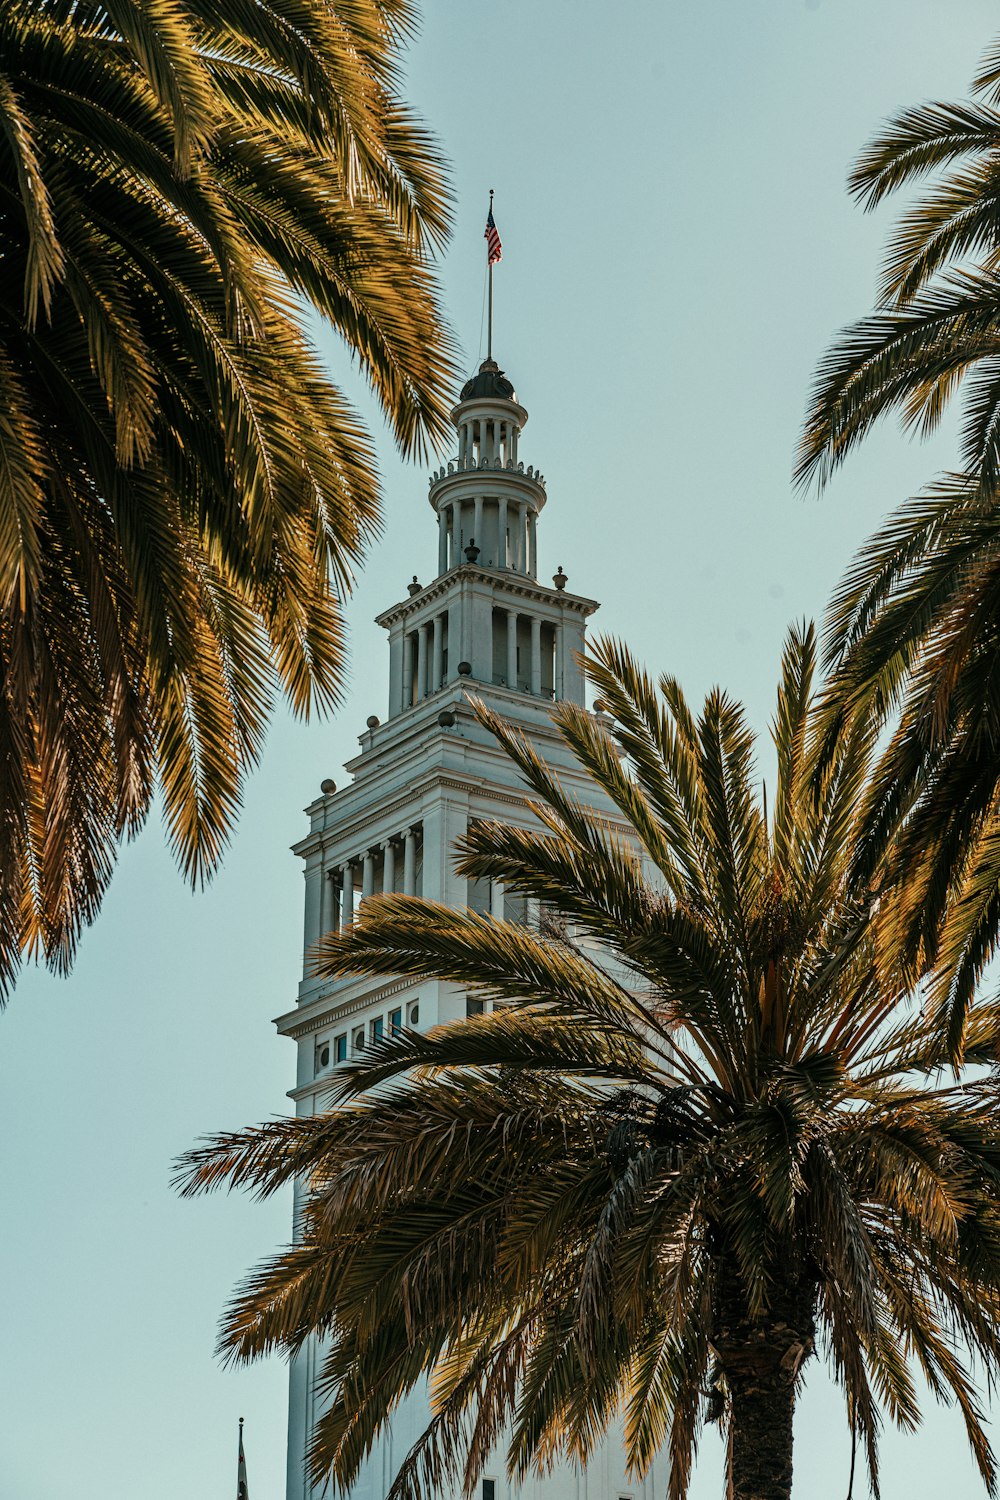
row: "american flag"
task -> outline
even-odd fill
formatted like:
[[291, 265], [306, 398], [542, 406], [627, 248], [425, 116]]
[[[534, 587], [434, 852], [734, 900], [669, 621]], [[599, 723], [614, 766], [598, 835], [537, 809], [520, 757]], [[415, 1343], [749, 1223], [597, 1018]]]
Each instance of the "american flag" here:
[[491, 265], [502, 260], [502, 246], [499, 234], [495, 224], [491, 206], [487, 217], [485, 233], [488, 249], [488, 264]]

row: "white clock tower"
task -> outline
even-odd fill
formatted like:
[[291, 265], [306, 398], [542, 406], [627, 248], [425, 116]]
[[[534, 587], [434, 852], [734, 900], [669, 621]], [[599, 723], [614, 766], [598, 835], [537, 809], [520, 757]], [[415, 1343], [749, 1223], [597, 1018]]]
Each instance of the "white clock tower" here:
[[[583, 781], [550, 722], [553, 701], [585, 701], [579, 658], [595, 601], [570, 592], [561, 565], [550, 584], [538, 581], [537, 523], [547, 500], [544, 477], [521, 457], [521, 439], [528, 415], [498, 364], [488, 358], [464, 387], [452, 414], [457, 436], [457, 454], [430, 477], [429, 501], [438, 525], [437, 574], [426, 586], [413, 577], [405, 597], [377, 618], [389, 636], [388, 718], [370, 717], [344, 788], [324, 781], [321, 796], [308, 807], [309, 832], [295, 848], [305, 863], [305, 970], [296, 1007], [276, 1023], [298, 1046], [296, 1105], [299, 1114], [321, 1109], [331, 1070], [398, 1026], [426, 1028], [467, 1015], [467, 997], [453, 984], [316, 979], [307, 956], [322, 932], [349, 923], [364, 897], [380, 891], [401, 891], [510, 918], [532, 920], [531, 910], [496, 884], [466, 881], [455, 873], [451, 848], [473, 818], [531, 822], [514, 767], [473, 716], [466, 699], [469, 689], [523, 727], [569, 788], [594, 801], [592, 785]], [[566, 1466], [519, 1488], [524, 1500], [640, 1500], [664, 1492], [665, 1484], [627, 1482], [620, 1447], [610, 1440], [584, 1471]], [[319, 1500], [305, 1477], [305, 1454], [320, 1402], [316, 1389], [321, 1351], [311, 1345], [291, 1364], [287, 1500]], [[401, 1406], [351, 1494], [359, 1500], [383, 1500], [399, 1464], [430, 1418], [427, 1402], [416, 1393]], [[500, 1458], [483, 1484], [481, 1500], [515, 1500]]]

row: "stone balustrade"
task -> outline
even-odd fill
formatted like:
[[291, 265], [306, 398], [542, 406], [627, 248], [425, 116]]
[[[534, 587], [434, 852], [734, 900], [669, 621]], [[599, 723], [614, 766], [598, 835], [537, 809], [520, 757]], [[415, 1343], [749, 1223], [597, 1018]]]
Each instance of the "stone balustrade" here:
[[503, 460], [499, 457], [492, 459], [485, 457], [477, 459], [473, 454], [464, 459], [460, 457], [453, 459], [433, 472], [429, 477], [429, 488], [432, 489], [443, 480], [456, 475], [478, 472], [509, 472], [529, 479], [545, 489], [545, 476], [530, 464], [526, 466], [522, 461], [515, 462], [511, 459]]

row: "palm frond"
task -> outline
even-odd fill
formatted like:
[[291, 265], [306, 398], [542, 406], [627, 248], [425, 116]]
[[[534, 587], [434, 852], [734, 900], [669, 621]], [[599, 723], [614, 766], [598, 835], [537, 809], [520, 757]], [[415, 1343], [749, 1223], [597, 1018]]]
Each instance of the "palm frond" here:
[[400, 50], [415, 21], [409, 0], [297, 0], [293, 7], [250, 0], [109, 0], [108, 4], [12, 0], [0, 16], [0, 197], [5, 227], [0, 295], [0, 510], [0, 717], [9, 766], [0, 781], [0, 822], [8, 832], [0, 894], [0, 996], [7, 992], [24, 951], [64, 968], [100, 904], [121, 838], [143, 824], [158, 788], [164, 792], [168, 835], [184, 874], [195, 883], [211, 876], [227, 843], [274, 704], [282, 694], [298, 714], [327, 710], [340, 699], [346, 649], [342, 601], [379, 526], [380, 496], [371, 438], [316, 351], [315, 318], [325, 319], [364, 375], [403, 452], [420, 455], [446, 434], [456, 363], [432, 263], [451, 226], [448, 177], [440, 148], [401, 99]]

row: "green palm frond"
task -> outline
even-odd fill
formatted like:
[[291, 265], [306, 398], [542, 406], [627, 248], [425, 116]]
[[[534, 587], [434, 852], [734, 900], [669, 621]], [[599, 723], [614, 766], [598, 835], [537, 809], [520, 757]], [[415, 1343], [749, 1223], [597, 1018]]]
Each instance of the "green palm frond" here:
[[[796, 463], [796, 481], [826, 483], [833, 471], [886, 413], [898, 411], [906, 428], [927, 432], [937, 426], [944, 409], [944, 399], [961, 379], [983, 362], [992, 377], [986, 389], [990, 393], [995, 382], [996, 333], [1000, 310], [1000, 276], [987, 268], [954, 272], [915, 293], [903, 306], [881, 309], [851, 326], [822, 360], [815, 379], [811, 404]], [[963, 460], [986, 490], [997, 482], [1000, 450], [992, 419], [995, 402], [983, 399], [970, 407], [963, 433]]]
[[[997, 246], [997, 217], [1000, 210], [1000, 174], [993, 161], [954, 174], [900, 221], [890, 255], [886, 259], [879, 289], [881, 300], [904, 305], [924, 287], [942, 267], [960, 262], [965, 258], [982, 259], [988, 267], [995, 265]], [[939, 393], [942, 405], [951, 393], [951, 383], [946, 383]], [[995, 127], [995, 143], [1000, 140], [1000, 118]]]
[[949, 165], [963, 157], [992, 150], [996, 145], [1000, 121], [994, 110], [982, 105], [959, 103], [931, 103], [904, 111], [861, 153], [850, 174], [849, 189], [869, 209], [876, 207], [887, 195], [931, 170]]

